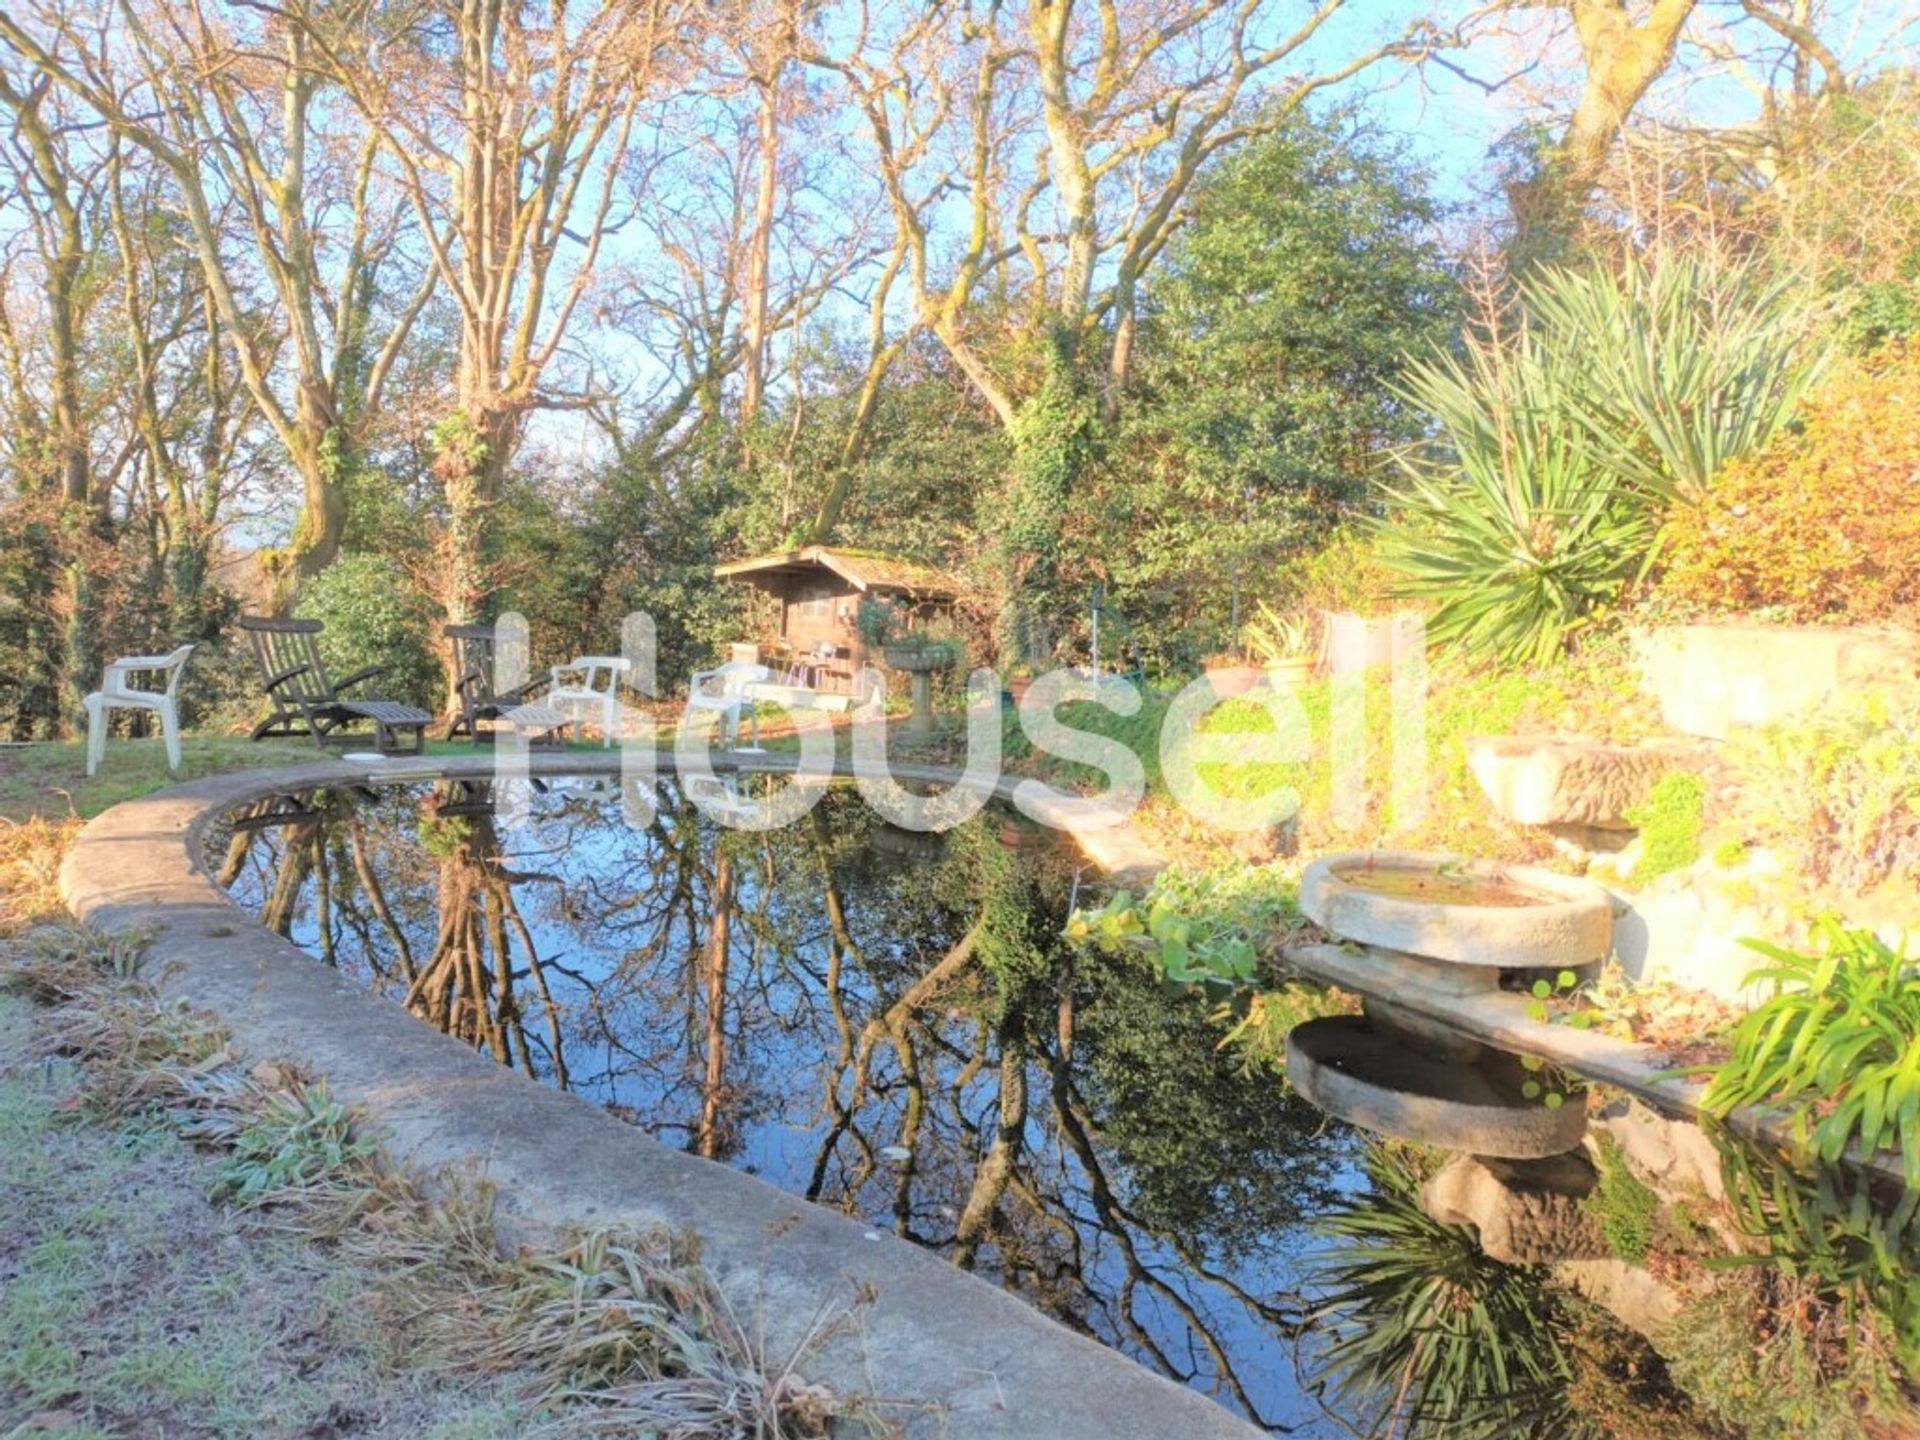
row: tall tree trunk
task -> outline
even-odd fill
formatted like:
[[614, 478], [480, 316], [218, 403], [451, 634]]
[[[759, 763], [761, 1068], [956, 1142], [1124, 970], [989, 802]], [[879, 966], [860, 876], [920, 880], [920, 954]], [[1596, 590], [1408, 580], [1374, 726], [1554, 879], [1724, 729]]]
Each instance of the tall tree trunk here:
[[705, 1071], [702, 1089], [702, 1108], [694, 1146], [695, 1152], [708, 1159], [720, 1158], [725, 1151], [724, 1099], [726, 1054], [727, 989], [729, 974], [730, 918], [735, 890], [733, 857], [723, 850], [717, 857], [713, 890], [713, 911], [704, 951], [705, 991]]
[[1554, 255], [1554, 241], [1571, 233], [1605, 166], [1607, 156], [1635, 106], [1672, 61], [1682, 31], [1698, 0], [1656, 0], [1644, 22], [1636, 24], [1624, 0], [1567, 0], [1586, 71], [1580, 97], [1567, 128], [1537, 174], [1511, 189], [1520, 264]]
[[780, 147], [779, 114], [779, 82], [783, 66], [777, 61], [772, 75], [763, 86], [757, 120], [759, 170], [752, 229], [749, 236], [743, 333], [741, 421], [749, 424], [759, 412], [765, 396], [771, 275], [771, 244], [778, 194], [778, 170]]

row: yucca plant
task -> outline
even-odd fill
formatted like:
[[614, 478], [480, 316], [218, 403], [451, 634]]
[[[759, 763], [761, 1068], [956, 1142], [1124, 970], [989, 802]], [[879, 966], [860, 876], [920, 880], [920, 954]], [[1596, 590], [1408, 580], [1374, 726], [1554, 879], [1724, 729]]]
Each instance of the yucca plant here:
[[1402, 594], [1438, 602], [1428, 624], [1434, 639], [1519, 662], [1538, 662], [1558, 652], [1567, 636], [1614, 602], [1650, 561], [1657, 532], [1656, 516], [1644, 497], [1620, 482], [1579, 420], [1570, 367], [1540, 336], [1529, 333], [1510, 346], [1471, 342], [1463, 361], [1446, 354], [1411, 366], [1402, 387], [1407, 398], [1435, 418], [1440, 442], [1401, 457], [1406, 483], [1390, 493], [1391, 510], [1384, 526], [1382, 557], [1403, 576]]
[[1434, 422], [1432, 438], [1398, 456], [1405, 479], [1388, 489], [1382, 555], [1403, 577], [1401, 593], [1437, 603], [1429, 627], [1435, 637], [1515, 663], [1538, 662], [1615, 604], [1654, 562], [1663, 508], [1699, 497], [1725, 462], [1762, 446], [1789, 417], [1826, 360], [1806, 310], [1789, 287], [1742, 267], [1658, 253], [1615, 269], [1545, 269], [1523, 287], [1515, 335], [1500, 340], [1468, 336], [1460, 359], [1449, 353], [1409, 364], [1400, 390]]
[[1817, 954], [1803, 954], [1754, 940], [1745, 943], [1772, 962], [1748, 975], [1747, 985], [1771, 987], [1771, 995], [1751, 1011], [1734, 1032], [1731, 1058], [1715, 1072], [1701, 1101], [1703, 1110], [1720, 1120], [1741, 1106], [1762, 1106], [1783, 1114], [1800, 1157], [1834, 1165], [1855, 1142], [1866, 1157], [1887, 1151], [1898, 1155], [1908, 1188], [1920, 1190], [1920, 978], [1913, 963], [1870, 931], [1823, 925]]
[[1540, 1271], [1495, 1262], [1484, 1254], [1473, 1229], [1432, 1220], [1419, 1203], [1420, 1178], [1398, 1150], [1377, 1145], [1366, 1160], [1372, 1191], [1347, 1198], [1314, 1226], [1335, 1245], [1311, 1262], [1311, 1280], [1322, 1295], [1310, 1312], [1310, 1326], [1325, 1341], [1312, 1362], [1315, 1389], [1330, 1387], [1347, 1415], [1382, 1411], [1374, 1431], [1449, 1440], [1495, 1440], [1524, 1434], [1534, 1440], [1573, 1440], [1593, 1433], [1568, 1404], [1569, 1362], [1557, 1328], [1562, 1317]]
[[1606, 460], [1638, 488], [1664, 501], [1690, 501], [1702, 497], [1725, 462], [1761, 448], [1792, 415], [1830, 356], [1792, 279], [1705, 257], [1660, 253], [1630, 257], [1619, 271], [1548, 269], [1523, 287], [1523, 307], [1565, 345], [1579, 344], [1587, 381], [1571, 393], [1581, 423]]

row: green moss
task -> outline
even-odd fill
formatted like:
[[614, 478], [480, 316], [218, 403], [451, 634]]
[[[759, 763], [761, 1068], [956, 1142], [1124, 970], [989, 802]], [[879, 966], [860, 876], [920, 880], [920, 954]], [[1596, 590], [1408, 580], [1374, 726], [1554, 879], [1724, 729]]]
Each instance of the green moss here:
[[1728, 838], [1718, 843], [1712, 853], [1713, 860], [1716, 866], [1725, 869], [1735, 868], [1745, 863], [1751, 851], [1745, 842], [1737, 838]]
[[1633, 878], [1644, 886], [1663, 876], [1692, 865], [1702, 854], [1702, 819], [1706, 790], [1704, 779], [1695, 772], [1677, 771], [1659, 778], [1643, 804], [1628, 812], [1628, 819], [1639, 826], [1642, 853]]
[[1598, 1183], [1584, 1203], [1587, 1210], [1599, 1223], [1612, 1255], [1630, 1264], [1642, 1265], [1649, 1255], [1660, 1223], [1661, 1200], [1631, 1172], [1619, 1144], [1610, 1138], [1602, 1139], [1597, 1157]]

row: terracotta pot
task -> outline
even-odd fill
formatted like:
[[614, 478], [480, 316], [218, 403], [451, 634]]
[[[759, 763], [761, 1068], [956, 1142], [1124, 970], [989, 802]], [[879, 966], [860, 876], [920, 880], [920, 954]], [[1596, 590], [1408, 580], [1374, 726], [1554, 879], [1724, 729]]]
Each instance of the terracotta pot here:
[[1262, 673], [1258, 668], [1248, 665], [1238, 665], [1207, 671], [1207, 678], [1216, 696], [1222, 699], [1236, 698], [1248, 694], [1259, 681]]
[[1032, 676], [1014, 676], [1007, 679], [1004, 688], [1016, 706], [1020, 703], [1031, 686], [1032, 682]]

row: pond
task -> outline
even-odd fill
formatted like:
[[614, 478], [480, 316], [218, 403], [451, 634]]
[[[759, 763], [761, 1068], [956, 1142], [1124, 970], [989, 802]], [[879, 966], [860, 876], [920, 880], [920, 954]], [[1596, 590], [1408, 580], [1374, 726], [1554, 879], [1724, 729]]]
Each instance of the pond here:
[[799, 825], [754, 835], [712, 824], [668, 783], [643, 827], [628, 824], [614, 781], [550, 781], [509, 825], [487, 785], [454, 781], [279, 796], [249, 808], [214, 837], [209, 868], [266, 925], [432, 1023], [522, 1070], [602, 1104], [649, 1133], [941, 1251], [1080, 1330], [1268, 1425], [1316, 1435], [1325, 1418], [1293, 1378], [1300, 1251], [1314, 1243], [1303, 1223], [1358, 1180], [1356, 1137], [1222, 1053], [1203, 998], [1167, 995], [1149, 966], [1071, 954], [1058, 939], [1078, 875], [1071, 852], [994, 809], [940, 837], [897, 830], [838, 787]]
[[[838, 786], [800, 824], [757, 834], [716, 826], [667, 782], [633, 820], [613, 779], [553, 778], [503, 806], [489, 784], [464, 780], [300, 792], [257, 802], [214, 829], [205, 861], [240, 904], [312, 955], [502, 1062], [589, 1099], [656, 1137], [912, 1239], [1009, 1288], [1052, 1316], [1272, 1429], [1314, 1438], [1387, 1433], [1381, 1413], [1397, 1392], [1428, 1407], [1393, 1433], [1412, 1436], [1616, 1434], [1589, 1416], [1595, 1393], [1639, 1434], [1724, 1435], [1667, 1423], [1676, 1391], [1645, 1345], [1572, 1300], [1540, 1264], [1495, 1263], [1463, 1225], [1435, 1222], [1424, 1188], [1448, 1157], [1333, 1123], [1223, 1045], [1218, 1003], [1162, 984], [1148, 959], [1067, 947], [1061, 922], [1095, 882], [1072, 851], [997, 809], [939, 837], [896, 830]], [[1606, 1167], [1582, 1170], [1571, 1229], [1699, 1270], [1734, 1249], [1849, 1267], [1893, 1328], [1920, 1337], [1909, 1242], [1914, 1205], [1872, 1203], [1840, 1174], [1805, 1175], [1729, 1143], [1733, 1223], [1677, 1227], [1683, 1207], [1638, 1195]], [[1437, 1293], [1465, 1298], [1478, 1321], [1446, 1346], [1419, 1338], [1420, 1307]], [[1804, 1313], [1805, 1293], [1778, 1295], [1782, 1312]], [[1439, 1353], [1470, 1358], [1462, 1373], [1445, 1372]]]

